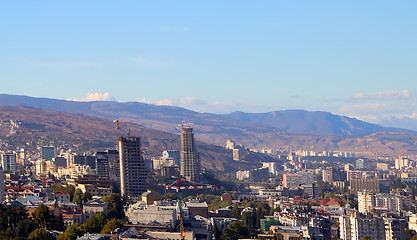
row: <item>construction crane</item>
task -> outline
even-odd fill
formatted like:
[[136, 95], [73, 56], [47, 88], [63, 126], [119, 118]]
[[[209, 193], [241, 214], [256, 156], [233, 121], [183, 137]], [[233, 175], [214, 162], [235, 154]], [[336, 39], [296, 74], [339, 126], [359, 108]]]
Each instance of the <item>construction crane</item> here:
[[217, 188], [217, 186], [216, 185], [212, 185], [197, 183], [193, 183], [199, 185], [192, 185], [184, 186], [186, 185], [181, 185], [181, 182], [184, 180], [180, 177], [174, 182], [170, 185], [166, 185], [165, 188], [168, 189], [175, 189], [178, 194], [178, 204], [180, 215], [179, 213], [180, 222], [179, 226], [180, 230], [181, 240], [185, 240], [185, 234], [183, 221], [183, 217], [184, 213], [183, 208], [182, 190], [195, 190], [210, 189]]
[[180, 232], [181, 240], [184, 240], [185, 238], [185, 234], [183, 220], [183, 214], [184, 214], [182, 206], [183, 205], [183, 201], [181, 191], [181, 178], [178, 178], [177, 181], [177, 185], [178, 199], [178, 203], [180, 214], [180, 223], [179, 228], [180, 226]]
[[180, 125], [182, 130], [184, 127], [185, 126], [190, 126], [194, 124], [192, 123], [190, 123], [183, 121], [181, 123], [176, 126], [179, 127]]
[[119, 129], [119, 122], [132, 122], [137, 120], [131, 119], [117, 119], [112, 121], [116, 123], [117, 135], [117, 139], [120, 140]]

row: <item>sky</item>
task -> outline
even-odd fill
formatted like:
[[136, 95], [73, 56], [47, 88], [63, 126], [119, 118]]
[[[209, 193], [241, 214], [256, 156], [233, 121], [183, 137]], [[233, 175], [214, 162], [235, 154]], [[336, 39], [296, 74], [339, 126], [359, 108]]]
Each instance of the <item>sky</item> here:
[[229, 113], [235, 111], [258, 112], [292, 109], [303, 109], [313, 111], [325, 111], [377, 123], [388, 117], [406, 117], [417, 118], [417, 1], [313, 1], [309, 0], [289, 1], [158, 1], [10, 1], [0, 2], [0, 93], [82, 101], [104, 100], [125, 102], [136, 101], [155, 104], [179, 106], [200, 112]]

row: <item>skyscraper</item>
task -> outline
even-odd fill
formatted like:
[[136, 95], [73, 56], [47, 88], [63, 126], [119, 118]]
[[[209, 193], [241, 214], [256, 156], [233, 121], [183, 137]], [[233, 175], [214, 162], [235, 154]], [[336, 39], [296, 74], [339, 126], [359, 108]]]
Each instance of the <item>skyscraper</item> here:
[[112, 181], [114, 190], [117, 192], [120, 192], [120, 172], [119, 155], [118, 150], [107, 150], [108, 163], [109, 173], [109, 179]]
[[141, 151], [140, 139], [137, 137], [121, 137], [118, 142], [119, 153], [120, 173], [120, 188], [121, 194], [130, 197], [138, 197], [147, 190], [147, 186], [148, 170], [146, 167], [145, 162], [142, 156]]
[[108, 178], [109, 176], [109, 171], [108, 156], [107, 152], [97, 152], [95, 156], [95, 167], [97, 175], [98, 176], [100, 177], [104, 177]]
[[1, 166], [0, 167], [0, 203], [3, 203], [5, 200], [5, 185], [4, 176], [4, 172]]
[[181, 160], [180, 173], [185, 179], [193, 181], [197, 181], [199, 176], [200, 170], [200, 166], [197, 152], [195, 147], [193, 129], [189, 127], [184, 127], [186, 128], [182, 128], [181, 137]]
[[3, 170], [9, 172], [16, 173], [17, 169], [16, 160], [16, 154], [14, 153], [3, 153], [1, 156], [1, 163]]
[[52, 160], [56, 155], [56, 150], [54, 146], [43, 146], [41, 149], [41, 158], [47, 160]]

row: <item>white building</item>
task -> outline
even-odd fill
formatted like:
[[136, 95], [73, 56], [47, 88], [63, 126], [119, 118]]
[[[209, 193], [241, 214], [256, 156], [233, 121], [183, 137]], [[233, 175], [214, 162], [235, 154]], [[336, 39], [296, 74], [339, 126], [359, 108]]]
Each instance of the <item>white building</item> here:
[[168, 226], [175, 227], [176, 225], [177, 214], [176, 207], [171, 205], [167, 206], [161, 205], [148, 205], [143, 202], [139, 202], [135, 204], [130, 206], [126, 213], [129, 220], [132, 224], [155, 224], [155, 223]]
[[375, 194], [367, 192], [358, 192], [358, 204], [359, 212], [364, 213], [370, 212], [373, 210], [392, 212], [401, 212], [403, 209], [403, 199], [400, 195], [388, 194]]
[[269, 169], [269, 173], [275, 175], [276, 175], [278, 170], [278, 166], [277, 166], [276, 162], [262, 162], [262, 168], [267, 168]]

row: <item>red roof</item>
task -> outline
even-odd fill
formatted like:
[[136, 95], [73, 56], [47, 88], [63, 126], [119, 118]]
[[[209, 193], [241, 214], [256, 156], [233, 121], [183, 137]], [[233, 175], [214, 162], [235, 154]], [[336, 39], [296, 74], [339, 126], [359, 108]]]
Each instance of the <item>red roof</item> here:
[[321, 201], [320, 200], [320, 205], [323, 206], [327, 206], [334, 205], [341, 206], [341, 203], [340, 202], [333, 198], [327, 198], [325, 199]]
[[68, 195], [70, 194], [68, 193], [67, 193], [60, 191], [56, 191], [55, 194]]
[[6, 191], [10, 189], [17, 191], [32, 190], [34, 189], [34, 187], [28, 186], [5, 186], [5, 189]]

